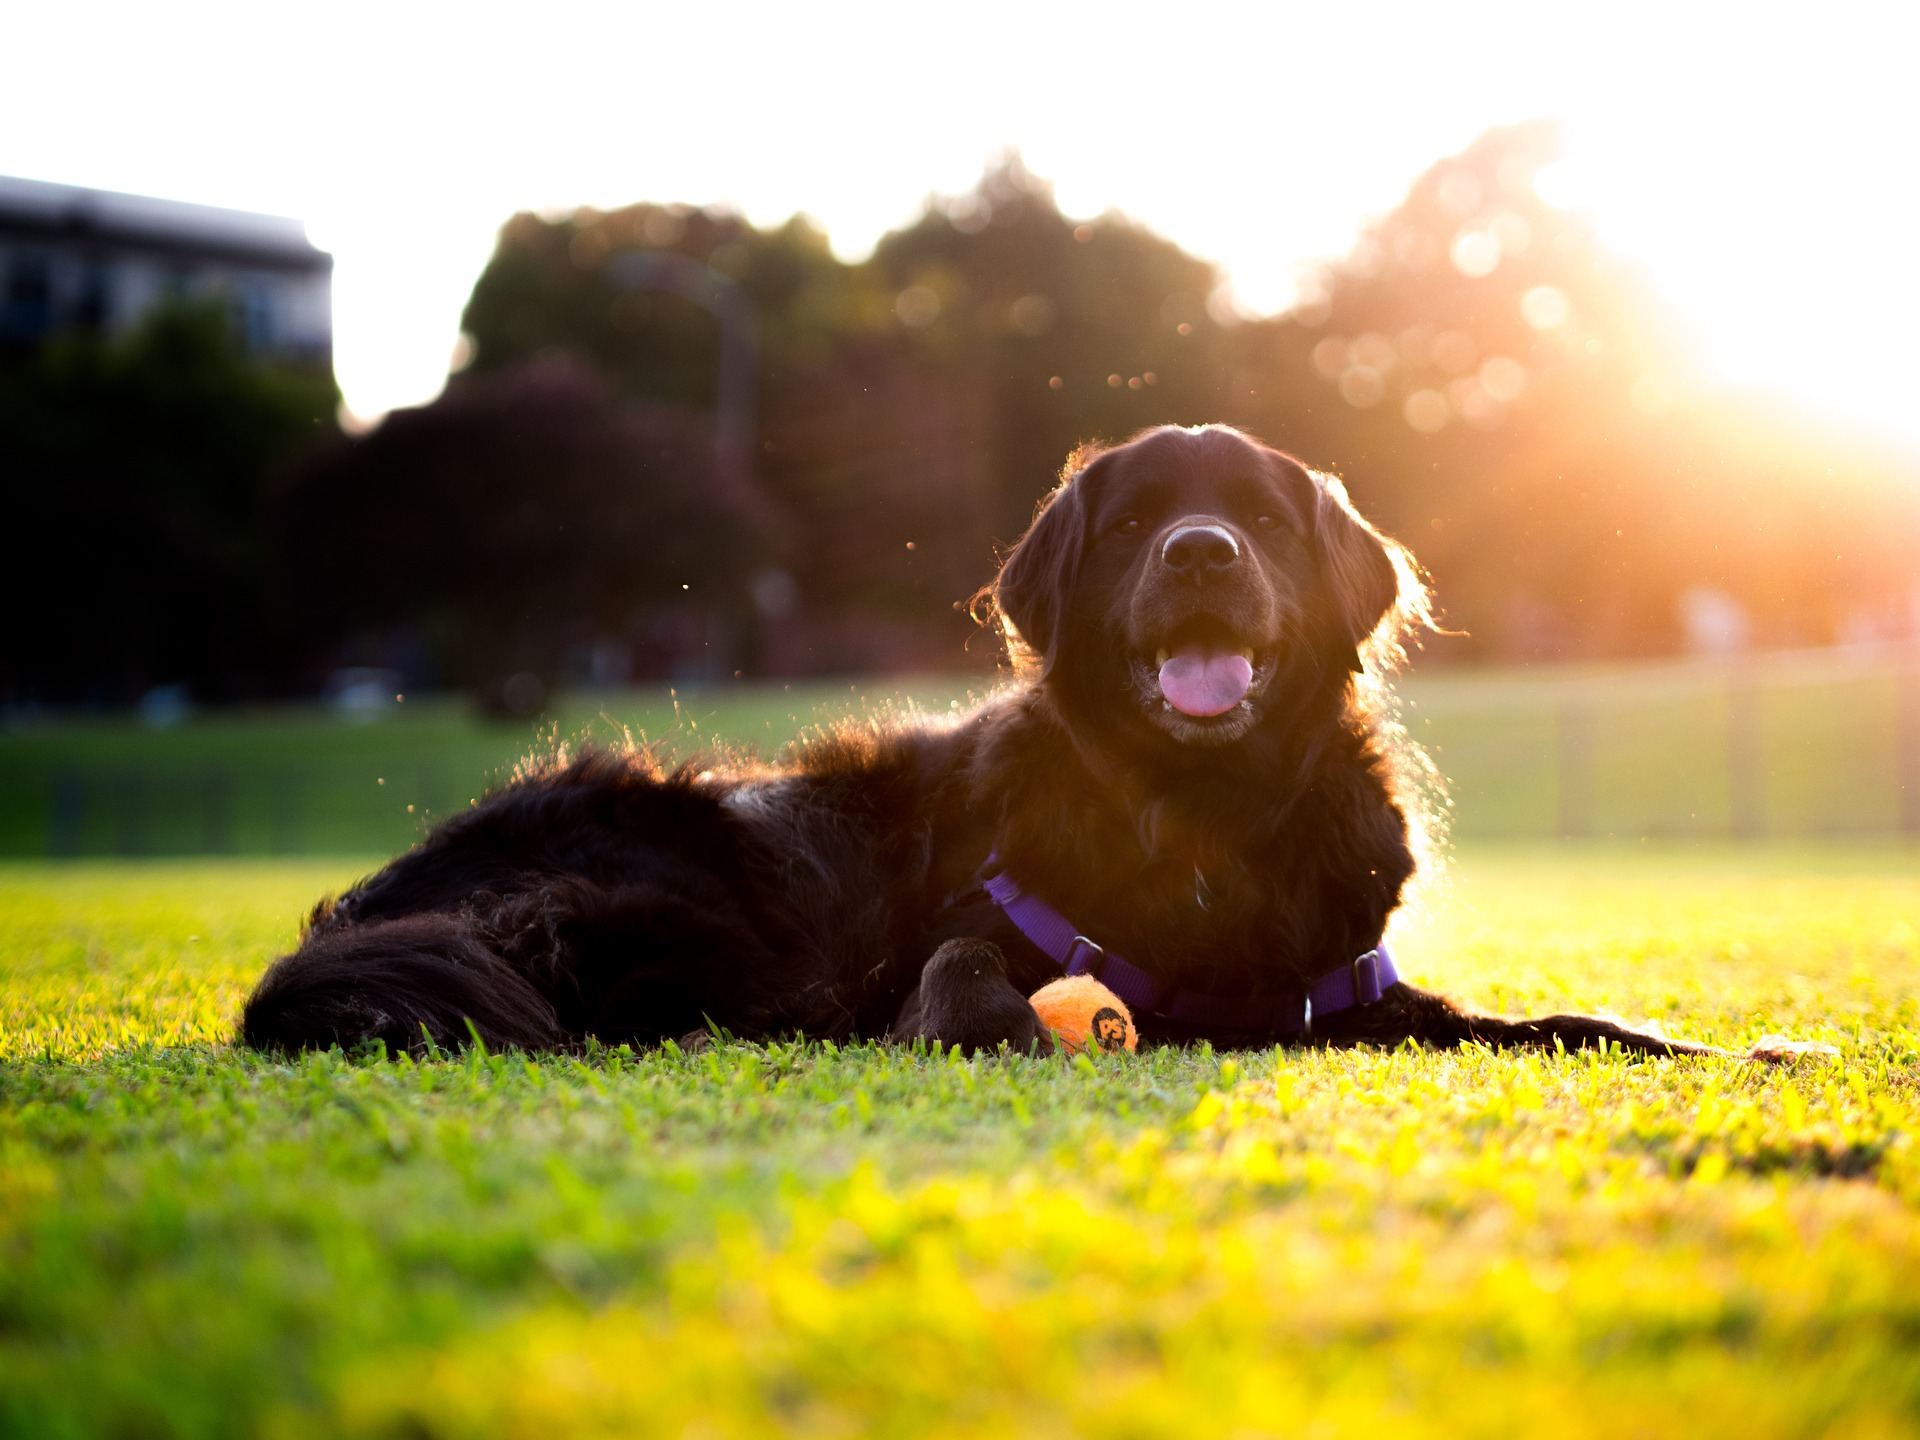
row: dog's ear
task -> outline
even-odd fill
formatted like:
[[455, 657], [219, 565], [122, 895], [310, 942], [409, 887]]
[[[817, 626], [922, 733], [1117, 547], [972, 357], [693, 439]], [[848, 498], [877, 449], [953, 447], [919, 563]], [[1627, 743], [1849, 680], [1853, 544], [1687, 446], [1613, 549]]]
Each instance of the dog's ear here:
[[1314, 524], [1315, 540], [1336, 621], [1342, 650], [1354, 650], [1353, 668], [1361, 668], [1358, 652], [1401, 599], [1401, 567], [1395, 564], [1396, 547], [1355, 511], [1340, 480], [1328, 475], [1310, 472], [1314, 491]]
[[1085, 539], [1087, 475], [1100, 463], [1098, 457], [1080, 465], [1084, 457], [1077, 454], [1064, 481], [1043, 501], [1032, 524], [1007, 559], [991, 590], [997, 611], [1018, 634], [1007, 638], [1018, 659], [1022, 650], [1039, 661], [1042, 679], [1053, 670], [1071, 594], [1078, 574]]

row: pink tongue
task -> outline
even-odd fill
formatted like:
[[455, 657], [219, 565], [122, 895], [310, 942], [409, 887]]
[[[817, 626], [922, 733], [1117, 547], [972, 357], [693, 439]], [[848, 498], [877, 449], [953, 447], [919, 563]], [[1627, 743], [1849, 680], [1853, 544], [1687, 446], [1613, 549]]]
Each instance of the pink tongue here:
[[1199, 717], [1218, 715], [1231, 709], [1245, 697], [1253, 678], [1252, 664], [1245, 656], [1235, 653], [1209, 653], [1196, 645], [1184, 649], [1167, 660], [1160, 669], [1159, 680], [1163, 695], [1175, 708], [1188, 715]]

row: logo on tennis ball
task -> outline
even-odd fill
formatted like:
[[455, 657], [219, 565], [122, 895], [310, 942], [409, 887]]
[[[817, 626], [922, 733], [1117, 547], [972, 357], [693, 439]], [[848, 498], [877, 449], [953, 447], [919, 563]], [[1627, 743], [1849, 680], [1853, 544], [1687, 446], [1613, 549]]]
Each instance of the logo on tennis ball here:
[[1111, 1007], [1102, 1007], [1095, 1012], [1092, 1018], [1090, 1036], [1102, 1050], [1125, 1050], [1127, 1024], [1124, 1017]]

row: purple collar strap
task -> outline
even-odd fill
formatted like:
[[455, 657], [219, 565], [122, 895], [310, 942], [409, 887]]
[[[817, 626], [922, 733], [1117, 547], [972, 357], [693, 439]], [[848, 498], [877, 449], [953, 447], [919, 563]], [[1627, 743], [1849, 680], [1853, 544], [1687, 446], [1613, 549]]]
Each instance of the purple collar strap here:
[[[1151, 974], [1088, 938], [1046, 901], [1025, 891], [1003, 868], [984, 880], [985, 891], [1026, 938], [1070, 975], [1088, 974], [1098, 979], [1135, 1010], [1207, 1030], [1299, 1036], [1311, 1033], [1312, 1019], [1379, 1000], [1384, 991], [1401, 978], [1384, 943], [1310, 984], [1304, 996], [1222, 996], [1183, 989], [1171, 991]], [[997, 853], [988, 859], [989, 870], [998, 865]]]

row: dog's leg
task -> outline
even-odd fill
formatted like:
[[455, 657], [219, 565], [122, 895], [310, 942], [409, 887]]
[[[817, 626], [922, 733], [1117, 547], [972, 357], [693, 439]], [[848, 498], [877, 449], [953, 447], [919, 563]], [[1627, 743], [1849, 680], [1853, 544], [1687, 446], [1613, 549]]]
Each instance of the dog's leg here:
[[1317, 1036], [1333, 1043], [1394, 1043], [1408, 1038], [1449, 1046], [1466, 1040], [1499, 1048], [1560, 1046], [1570, 1050], [1614, 1045], [1626, 1052], [1662, 1056], [1699, 1055], [1785, 1064], [1806, 1056], [1830, 1056], [1838, 1053], [1833, 1046], [1769, 1034], [1745, 1052], [1671, 1039], [1653, 1032], [1634, 1030], [1602, 1017], [1572, 1014], [1516, 1019], [1475, 1014], [1449, 998], [1402, 983], [1392, 986], [1379, 1002], [1327, 1017], [1313, 1027]]
[[908, 997], [888, 1033], [888, 1039], [907, 1040], [922, 1037], [944, 1048], [956, 1044], [969, 1054], [1006, 1045], [1018, 1053], [1051, 1053], [1054, 1041], [1028, 1001], [1008, 980], [1004, 956], [997, 946], [984, 940], [956, 939], [941, 944], [923, 970], [918, 986]]
[[[1604, 1018], [1573, 1014], [1516, 1019], [1473, 1014], [1449, 998], [1402, 983], [1394, 985], [1374, 1004], [1360, 1006], [1314, 1021], [1314, 1037], [1336, 1044], [1367, 1043], [1392, 1044], [1410, 1038], [1441, 1046], [1473, 1041], [1498, 1048], [1561, 1046], [1569, 1050], [1613, 1045], [1632, 1053], [1667, 1056], [1697, 1055], [1745, 1058], [1738, 1052], [1668, 1038], [1654, 1033], [1634, 1030]], [[1755, 1048], [1751, 1058], [1771, 1060], [1790, 1057]]]

